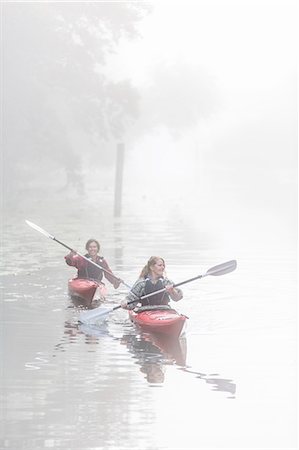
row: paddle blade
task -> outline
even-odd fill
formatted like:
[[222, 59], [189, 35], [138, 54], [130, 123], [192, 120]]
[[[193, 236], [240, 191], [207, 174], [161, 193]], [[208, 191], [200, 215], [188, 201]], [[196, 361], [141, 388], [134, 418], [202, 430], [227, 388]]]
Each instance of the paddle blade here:
[[28, 224], [26, 225], [28, 225], [32, 228], [41, 233], [47, 237], [51, 239], [54, 239], [54, 236], [51, 235], [46, 231], [37, 225], [27, 220], [24, 221]]
[[100, 307], [92, 310], [85, 311], [81, 312], [78, 319], [80, 323], [87, 324], [91, 324], [97, 322], [104, 322], [108, 317], [109, 313], [113, 311], [113, 308]]
[[222, 275], [229, 273], [235, 270], [237, 266], [237, 262], [236, 260], [233, 260], [226, 262], [213, 267], [208, 270], [205, 275], [219, 276]]
[[95, 324], [80, 324], [78, 328], [81, 331], [85, 334], [89, 336], [97, 336], [95, 337], [105, 336], [109, 335], [109, 331], [107, 323], [105, 323], [100, 327]]

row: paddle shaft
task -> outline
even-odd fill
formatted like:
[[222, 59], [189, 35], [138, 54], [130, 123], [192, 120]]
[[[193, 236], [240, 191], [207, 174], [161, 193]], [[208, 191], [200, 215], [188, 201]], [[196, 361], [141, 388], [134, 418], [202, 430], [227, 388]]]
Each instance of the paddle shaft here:
[[108, 270], [96, 263], [91, 260], [70, 247], [56, 238], [52, 235], [51, 235], [40, 227], [36, 225], [31, 222], [26, 220], [26, 223], [37, 231], [41, 232], [43, 234], [47, 237], [53, 240], [67, 249], [81, 257], [89, 263], [92, 264], [103, 271], [107, 273], [114, 278], [119, 281], [131, 290], [131, 286], [127, 284]]
[[[150, 297], [159, 293], [166, 291], [166, 288], [162, 288], [162, 289], [155, 291], [149, 294], [148, 294], [136, 299], [137, 300], [132, 300], [127, 303], [127, 305], [129, 305], [137, 302]], [[205, 273], [207, 274], [197, 276], [184, 281], [178, 283], [173, 285], [173, 288], [183, 285], [201, 278], [208, 275], [208, 273]], [[115, 307], [110, 311], [114, 311], [122, 307], [123, 306], [119, 305]]]
[[[174, 283], [173, 288], [180, 286], [207, 276], [213, 276], [222, 275], [230, 272], [236, 269], [236, 262], [237, 261], [233, 260], [213, 267], [208, 270], [205, 274], [202, 274], [175, 284]], [[133, 303], [139, 300], [143, 300], [144, 299], [165, 291], [166, 291], [166, 287], [148, 294], [141, 297], [137, 300], [135, 300], [128, 302], [128, 304]]]
[[89, 263], [99, 268], [103, 271], [107, 273], [115, 279], [119, 281], [123, 284], [130, 289], [131, 289], [131, 286], [127, 284], [122, 280], [116, 276], [111, 272], [100, 265], [94, 262], [90, 259], [81, 254], [75, 250], [71, 248], [54, 237], [53, 236], [53, 240], [60, 244], [71, 251], [72, 252], [76, 253], [76, 254], [84, 259]]
[[[205, 273], [173, 285], [173, 287], [177, 287], [182, 285], [210, 275], [215, 276], [223, 275], [232, 271], [236, 269], [237, 264], [238, 263], [234, 260], [221, 264], [211, 268]], [[102, 311], [101, 307], [95, 309], [91, 311], [81, 313], [81, 321], [83, 324], [86, 320], [103, 318], [110, 313], [122, 307], [123, 306], [119, 305], [107, 310]], [[165, 288], [154, 292], [135, 299], [130, 301], [126, 304], [129, 305], [135, 303], [141, 300], [165, 291], [167, 289]], [[88, 319], [86, 318], [88, 315]]]
[[[184, 284], [186, 284], [190, 282], [194, 281], [203, 277], [207, 275], [207, 274], [203, 275], [199, 275], [195, 277], [189, 279], [175, 284], [174, 283], [173, 288], [175, 288]], [[166, 291], [166, 288], [162, 288], [162, 289], [155, 291], [149, 294], [147, 294], [139, 298], [141, 299], [138, 300], [142, 300], [162, 292]]]

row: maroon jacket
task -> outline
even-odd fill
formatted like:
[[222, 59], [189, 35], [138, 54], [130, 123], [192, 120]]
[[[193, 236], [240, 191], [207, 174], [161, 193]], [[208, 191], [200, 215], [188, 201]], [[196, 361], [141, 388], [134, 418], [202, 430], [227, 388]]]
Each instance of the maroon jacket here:
[[[90, 263], [80, 256], [79, 255], [71, 253], [65, 256], [65, 260], [68, 265], [76, 267], [78, 269], [77, 276], [79, 278], [84, 278], [93, 279], [97, 281], [101, 282], [104, 275], [107, 280], [116, 288], [120, 285], [120, 280], [112, 274], [112, 271], [104, 257], [100, 256], [97, 256], [96, 263], [105, 269], [104, 271]], [[85, 257], [90, 259], [89, 255], [86, 253]], [[111, 275], [105, 271], [109, 271], [112, 275]]]

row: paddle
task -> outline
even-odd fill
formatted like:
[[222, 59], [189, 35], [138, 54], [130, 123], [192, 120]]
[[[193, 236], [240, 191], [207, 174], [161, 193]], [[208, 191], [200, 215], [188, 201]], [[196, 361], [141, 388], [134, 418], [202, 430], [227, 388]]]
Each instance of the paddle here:
[[[237, 266], [237, 260], [232, 260], [227, 262], [220, 264], [211, 268], [205, 273], [173, 285], [173, 287], [177, 287], [182, 285], [202, 278], [208, 276], [218, 276], [226, 274], [231, 272], [235, 270]], [[110, 313], [122, 307], [119, 305], [112, 308], [107, 308], [99, 307], [92, 310], [82, 312], [79, 317], [79, 322], [84, 323], [89, 323], [92, 321], [98, 321], [105, 320], [106, 316]], [[128, 305], [139, 301], [165, 291], [167, 289], [165, 288], [159, 290], [143, 296], [132, 301], [128, 302]]]
[[95, 266], [99, 268], [105, 272], [109, 274], [114, 278], [119, 281], [131, 290], [131, 286], [127, 284], [122, 280], [106, 269], [78, 252], [70, 247], [64, 243], [60, 241], [43, 229], [37, 225], [27, 220], [24, 221], [31, 227], [42, 234], [58, 243], [72, 252], [76, 254]]

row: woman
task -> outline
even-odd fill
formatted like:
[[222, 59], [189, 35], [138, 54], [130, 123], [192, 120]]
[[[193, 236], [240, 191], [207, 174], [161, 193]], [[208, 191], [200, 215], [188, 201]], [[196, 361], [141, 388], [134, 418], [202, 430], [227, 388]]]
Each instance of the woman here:
[[[127, 296], [121, 303], [121, 306], [125, 309], [132, 309], [136, 307], [137, 299], [143, 296], [165, 288], [165, 291], [156, 294], [144, 299], [140, 300], [141, 306], [164, 305], [168, 305], [170, 300], [178, 301], [183, 298], [183, 294], [181, 290], [173, 286], [174, 283], [164, 275], [165, 267], [165, 263], [163, 258], [156, 256], [152, 256], [142, 270], [140, 276]], [[128, 303], [136, 299], [136, 303]]]
[[83, 258], [79, 255], [74, 252], [70, 252], [66, 257], [65, 255], [65, 260], [68, 265], [76, 267], [78, 269], [77, 278], [86, 278], [94, 280], [101, 282], [104, 273], [105, 278], [117, 289], [122, 281], [122, 280], [115, 276], [112, 272], [107, 262], [103, 256], [99, 256], [100, 246], [99, 242], [94, 239], [89, 239], [86, 244], [85, 247], [88, 253], [84, 255], [84, 256], [103, 268], [103, 270], [90, 263]]

